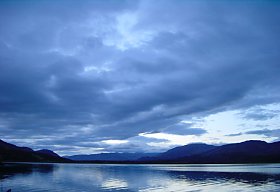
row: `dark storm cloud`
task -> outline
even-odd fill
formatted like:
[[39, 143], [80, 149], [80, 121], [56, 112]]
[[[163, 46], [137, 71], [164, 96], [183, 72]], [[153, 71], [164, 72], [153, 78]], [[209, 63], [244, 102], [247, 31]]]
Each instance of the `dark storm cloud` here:
[[[279, 3], [270, 1], [242, 2], [233, 2], [219, 1], [212, 3], [205, 1], [194, 2], [176, 1], [160, 1], [156, 3], [149, 1], [96, 1], [0, 1], [0, 133], [2, 138], [13, 139], [20, 143], [21, 139], [34, 136], [41, 138], [36, 144], [41, 145], [81, 146], [80, 142], [92, 144], [91, 148], [111, 148], [107, 146], [99, 146], [98, 141], [110, 139], [127, 139], [145, 132], [163, 132], [184, 135], [199, 135], [207, 133], [205, 129], [177, 126], [184, 118], [228, 109], [245, 109], [252, 106], [279, 102], [280, 69], [279, 65], [280, 25]], [[271, 118], [273, 113], [245, 113], [244, 118], [263, 119]], [[139, 149], [140, 143], [136, 143], [131, 149]], [[49, 136], [49, 140], [44, 136]]]

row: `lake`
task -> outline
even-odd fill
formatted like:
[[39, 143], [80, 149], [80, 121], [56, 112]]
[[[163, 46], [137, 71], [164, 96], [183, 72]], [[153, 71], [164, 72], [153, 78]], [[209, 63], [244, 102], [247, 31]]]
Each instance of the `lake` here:
[[138, 165], [116, 164], [5, 164], [1, 169], [0, 175], [1, 183], [1, 192], [11, 188], [13, 192], [44, 192], [48, 191], [55, 192], [107, 192], [111, 191], [126, 192], [172, 192], [183, 192], [192, 191], [199, 192], [220, 191], [224, 192], [231, 191], [235, 192], [240, 191], [244, 192], [248, 191], [252, 192], [271, 191], [280, 192], [280, 164], [255, 164], [245, 165], [241, 164], [235, 165], [195, 165], [175, 164], [153, 165]]

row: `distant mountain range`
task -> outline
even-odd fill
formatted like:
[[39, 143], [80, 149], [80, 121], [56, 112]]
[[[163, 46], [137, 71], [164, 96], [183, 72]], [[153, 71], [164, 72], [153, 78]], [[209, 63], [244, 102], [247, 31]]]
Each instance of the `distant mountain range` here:
[[280, 142], [269, 143], [262, 141], [252, 140], [239, 143], [229, 144], [224, 145], [220, 146], [209, 145], [201, 143], [191, 144], [174, 148], [167, 151], [163, 153], [156, 154], [136, 153], [110, 153], [104, 154], [82, 155], [68, 156], [69, 159], [79, 161], [86, 161], [96, 163], [102, 163], [102, 161], [106, 162], [119, 163], [125, 162], [126, 163], [195, 163], [193, 164], [200, 163], [280, 163]]
[[52, 151], [46, 149], [35, 151], [30, 148], [24, 147], [19, 147], [15, 145], [0, 140], [0, 159], [1, 161], [10, 162], [69, 162], [70, 160], [61, 157], [57, 154]]
[[64, 156], [64, 157], [72, 160], [81, 161], [135, 161], [143, 157], [150, 156], [148, 157], [153, 157], [159, 154], [160, 153], [101, 153], [99, 154], [82, 155]]
[[106, 153], [86, 155], [78, 155], [61, 157], [52, 151], [46, 149], [35, 151], [26, 147], [19, 147], [0, 140], [0, 160], [4, 161], [17, 162], [74, 162], [84, 163], [82, 162], [93, 163], [191, 163], [195, 164], [200, 163], [280, 163], [280, 142], [269, 143], [262, 141], [254, 140], [231, 144], [228, 144], [220, 146], [209, 145], [201, 143], [199, 144], [191, 144], [174, 148], [162, 153]]
[[216, 146], [204, 144], [202, 143], [200, 144], [191, 144], [183, 146], [180, 146], [169, 150], [163, 153], [161, 153], [153, 157], [147, 155], [147, 157], [143, 157], [137, 160], [145, 161], [164, 160], [174, 160], [199, 154], [213, 149], [217, 147]]
[[280, 163], [280, 142], [271, 143], [267, 143], [263, 141], [252, 140], [239, 143], [229, 144], [224, 145], [220, 146], [216, 146], [204, 144], [191, 144], [179, 147], [174, 148], [170, 150], [155, 157], [145, 157], [138, 160], [146, 163], [184, 163]]

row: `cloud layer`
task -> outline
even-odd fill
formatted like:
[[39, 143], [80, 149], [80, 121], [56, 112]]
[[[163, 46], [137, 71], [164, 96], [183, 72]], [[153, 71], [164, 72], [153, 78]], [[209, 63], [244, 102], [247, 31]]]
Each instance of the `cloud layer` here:
[[[187, 135], [199, 135], [207, 133], [206, 130], [181, 121], [221, 111], [236, 109], [245, 110], [250, 107], [279, 102], [280, 68], [279, 63], [280, 35], [280, 4], [274, 1], [238, 2], [219, 1], [211, 3], [204, 1], [160, 1], [156, 3], [149, 1], [55, 1], [33, 1], [0, 1], [0, 129], [1, 137], [18, 142], [24, 142], [63, 151], [63, 147], [83, 147], [82, 142], [98, 144], [90, 147], [110, 150], [108, 146], [101, 143], [105, 140], [128, 140], [130, 144], [142, 145], [149, 143], [138, 134], [162, 132], [170, 134]], [[269, 114], [251, 115], [247, 113], [246, 118], [269, 118]]]

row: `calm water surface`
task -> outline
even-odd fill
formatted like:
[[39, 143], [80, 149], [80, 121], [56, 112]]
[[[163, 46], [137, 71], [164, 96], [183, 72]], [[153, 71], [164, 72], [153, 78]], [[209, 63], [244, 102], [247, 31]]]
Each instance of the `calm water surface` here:
[[271, 191], [280, 192], [280, 164], [244, 165], [150, 165], [112, 165], [108, 164], [104, 165], [94, 164], [6, 164], [1, 169], [0, 175], [1, 185], [1, 192], [11, 188], [13, 192], [44, 192], [48, 191], [57, 192], [67, 191], [74, 192], [106, 192], [110, 191], [129, 192], [166, 192], [180, 192], [195, 191], [200, 192], [219, 191], [223, 192], [232, 191], [248, 191], [252, 192]]

